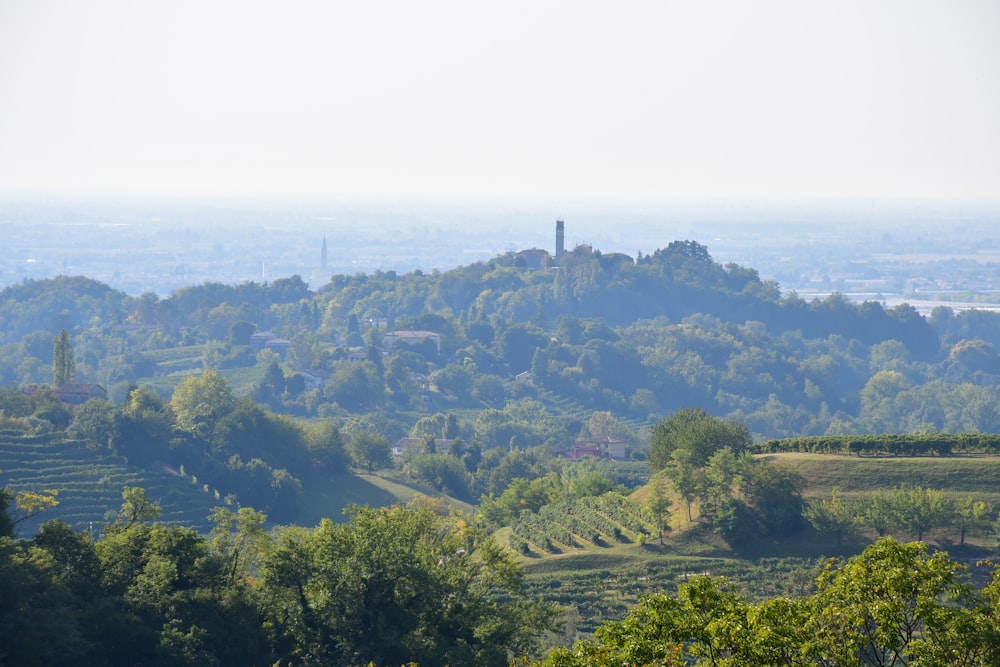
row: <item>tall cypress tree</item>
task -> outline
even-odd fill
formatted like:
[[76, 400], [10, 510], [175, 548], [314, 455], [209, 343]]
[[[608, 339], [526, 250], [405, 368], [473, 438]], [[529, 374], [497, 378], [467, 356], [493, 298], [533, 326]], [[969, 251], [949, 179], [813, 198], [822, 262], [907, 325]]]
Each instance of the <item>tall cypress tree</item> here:
[[58, 388], [68, 383], [73, 382], [75, 374], [75, 362], [73, 349], [71, 345], [68, 332], [63, 328], [54, 340], [53, 357], [53, 385]]

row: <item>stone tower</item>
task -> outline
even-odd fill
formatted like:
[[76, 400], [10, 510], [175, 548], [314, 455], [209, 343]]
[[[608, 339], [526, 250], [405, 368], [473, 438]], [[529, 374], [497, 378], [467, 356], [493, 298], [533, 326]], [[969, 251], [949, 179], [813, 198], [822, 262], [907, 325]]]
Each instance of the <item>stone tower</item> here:
[[556, 220], [556, 236], [555, 257], [555, 261], [558, 266], [565, 252], [564, 239], [564, 221], [560, 220]]

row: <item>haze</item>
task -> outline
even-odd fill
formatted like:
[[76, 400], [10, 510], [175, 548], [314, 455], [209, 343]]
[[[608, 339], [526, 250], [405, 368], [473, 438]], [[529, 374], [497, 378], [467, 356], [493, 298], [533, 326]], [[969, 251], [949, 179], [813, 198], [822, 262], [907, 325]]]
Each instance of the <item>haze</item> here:
[[588, 200], [664, 201], [679, 198], [897, 197], [996, 198], [1000, 178], [1000, 4], [993, 1], [781, 2], [503, 2], [138, 2], [108, 0], [84, 3], [67, 1], [0, 2], [0, 188], [6, 196], [49, 194], [360, 198], [497, 199], [509, 202]]

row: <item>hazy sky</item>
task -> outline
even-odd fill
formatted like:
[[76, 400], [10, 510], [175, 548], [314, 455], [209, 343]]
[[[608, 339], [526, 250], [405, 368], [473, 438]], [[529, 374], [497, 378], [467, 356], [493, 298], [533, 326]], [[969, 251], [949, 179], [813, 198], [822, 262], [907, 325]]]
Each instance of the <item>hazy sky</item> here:
[[505, 199], [763, 197], [1000, 197], [1000, 3], [996, 0], [850, 0], [530, 1], [227, 0], [0, 0], [0, 189], [10, 192], [147, 193], [174, 195], [265, 195], [485, 197]]

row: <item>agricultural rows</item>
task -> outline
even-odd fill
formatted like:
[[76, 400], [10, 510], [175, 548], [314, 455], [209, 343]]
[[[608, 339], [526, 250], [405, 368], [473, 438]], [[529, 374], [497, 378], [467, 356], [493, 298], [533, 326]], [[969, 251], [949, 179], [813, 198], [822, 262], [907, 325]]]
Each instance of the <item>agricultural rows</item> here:
[[190, 480], [167, 471], [157, 472], [130, 467], [123, 458], [89, 449], [77, 441], [64, 439], [59, 433], [43, 437], [20, 438], [4, 435], [0, 436], [0, 484], [13, 492], [55, 493], [58, 505], [22, 522], [17, 529], [20, 535], [29, 536], [35, 533], [42, 522], [52, 519], [62, 520], [77, 530], [96, 531], [121, 504], [123, 488], [131, 486], [143, 487], [149, 497], [163, 508], [160, 521], [192, 528], [200, 532], [207, 532], [210, 528], [208, 517], [212, 507], [221, 503], [210, 490], [194, 484]]
[[551, 553], [557, 553], [566, 548], [581, 548], [584, 542], [599, 546], [617, 542], [627, 542], [651, 531], [652, 527], [636, 504], [617, 493], [611, 492], [601, 496], [591, 497], [544, 506], [538, 513], [524, 512], [514, 524], [511, 539], [511, 547], [522, 553], [529, 553], [532, 548]]
[[[540, 560], [537, 565], [527, 564], [526, 585], [531, 592], [557, 604], [565, 610], [566, 634], [560, 641], [569, 646], [574, 640], [592, 633], [601, 622], [620, 618], [646, 594], [656, 592], [675, 594], [679, 585], [699, 575], [725, 577], [735, 588], [755, 601], [778, 596], [799, 597], [809, 593], [822, 559], [786, 558], [768, 558], [757, 561], [699, 557], [650, 560], [619, 560], [609, 557], [570, 556], [566, 561]], [[558, 564], [562, 569], [550, 569]]]

